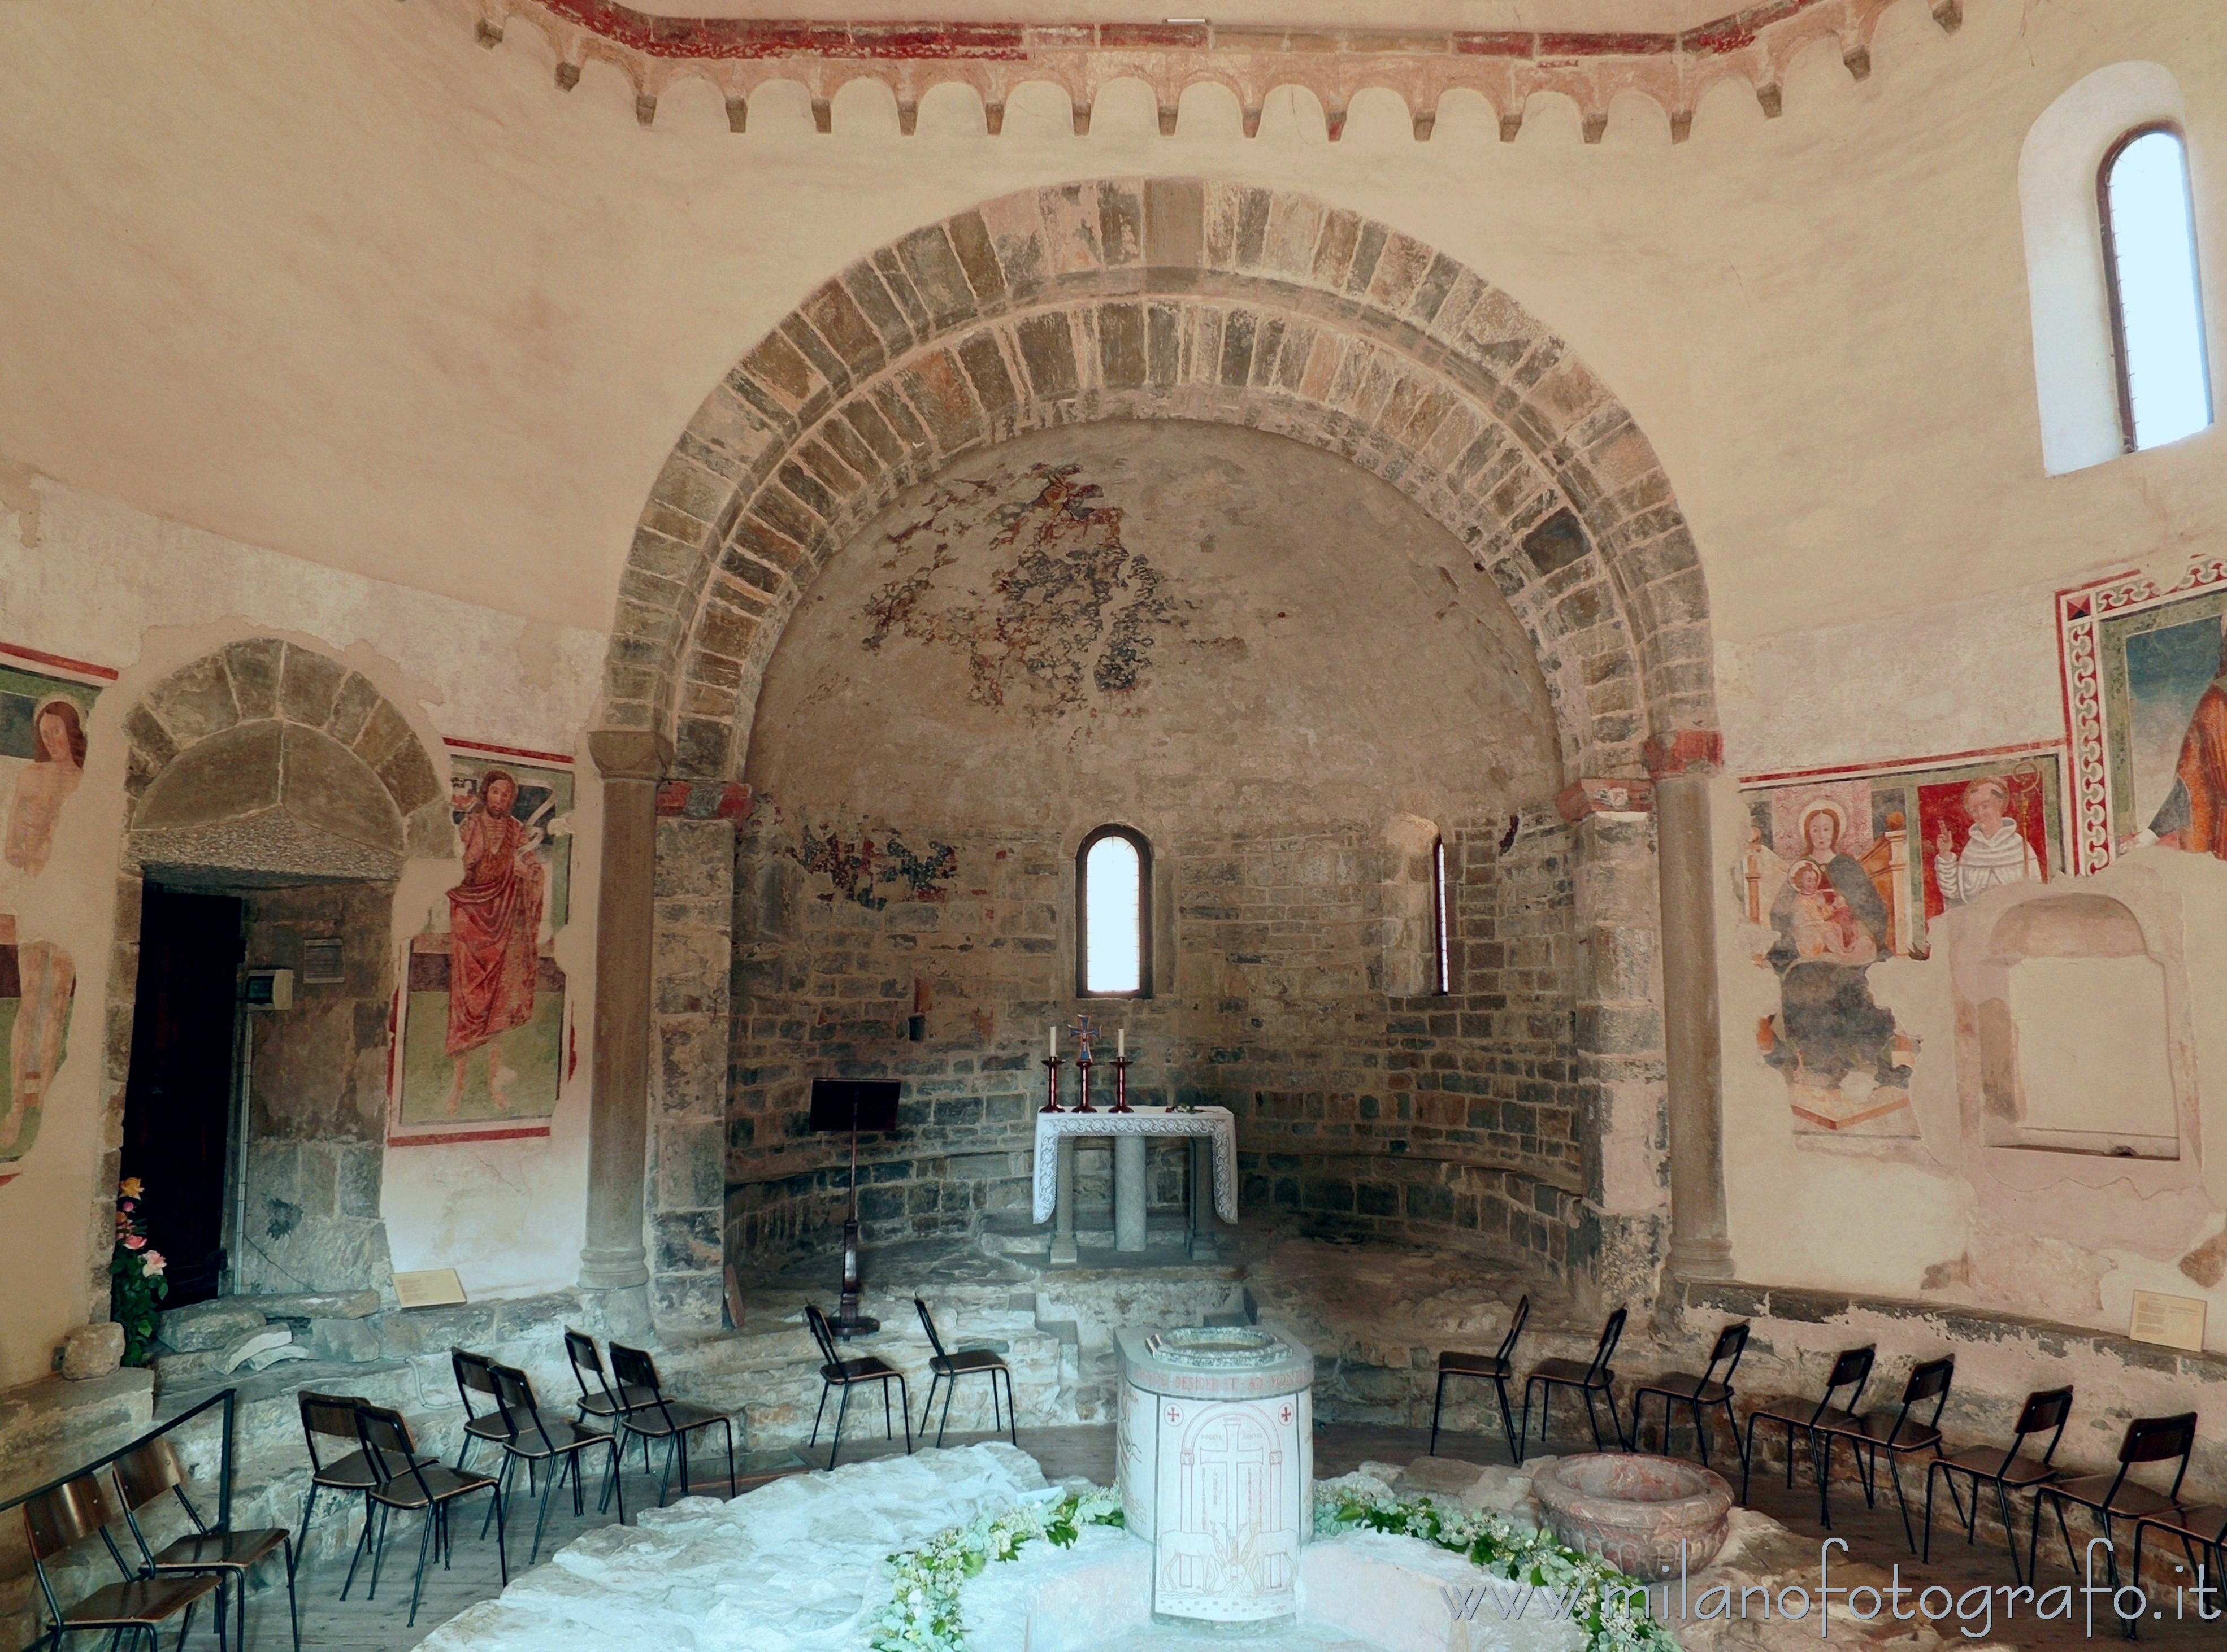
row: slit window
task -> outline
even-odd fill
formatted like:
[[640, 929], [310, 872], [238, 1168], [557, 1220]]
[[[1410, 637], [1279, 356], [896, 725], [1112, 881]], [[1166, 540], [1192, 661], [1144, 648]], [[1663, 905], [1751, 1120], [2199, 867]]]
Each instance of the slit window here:
[[1433, 858], [1433, 979], [1435, 992], [1443, 996], [1451, 991], [1449, 899], [1447, 883], [1445, 845], [1442, 836], [1434, 841]]
[[2212, 421], [2192, 197], [2184, 138], [2169, 124], [2134, 129], [2111, 148], [2099, 173], [2099, 203], [2109, 296], [2122, 436], [2128, 453], [2173, 442], [2207, 428]]
[[1078, 995], [1099, 997], [1145, 997], [1150, 967], [1149, 893], [1150, 888], [1150, 846], [1143, 836], [1122, 826], [1105, 826], [1084, 839], [1077, 858]]

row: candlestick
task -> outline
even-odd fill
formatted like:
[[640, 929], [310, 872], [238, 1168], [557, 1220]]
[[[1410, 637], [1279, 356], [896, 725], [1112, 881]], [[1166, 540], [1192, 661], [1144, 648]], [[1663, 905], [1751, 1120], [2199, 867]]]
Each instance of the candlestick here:
[[1134, 1111], [1126, 1101], [1126, 1070], [1131, 1062], [1123, 1055], [1118, 1055], [1113, 1063], [1115, 1074], [1116, 1102], [1112, 1110], [1114, 1113], [1129, 1113]]
[[1061, 1062], [1055, 1057], [1046, 1059], [1043, 1063], [1048, 1071], [1048, 1101], [1040, 1112], [1045, 1113], [1058, 1113], [1063, 1111], [1059, 1103], [1059, 1072]]
[[1077, 1061], [1080, 1083], [1080, 1099], [1078, 1104], [1069, 1110], [1077, 1113], [1093, 1113], [1098, 1111], [1092, 1104], [1090, 1091], [1091, 1069], [1094, 1062], [1087, 1054]]

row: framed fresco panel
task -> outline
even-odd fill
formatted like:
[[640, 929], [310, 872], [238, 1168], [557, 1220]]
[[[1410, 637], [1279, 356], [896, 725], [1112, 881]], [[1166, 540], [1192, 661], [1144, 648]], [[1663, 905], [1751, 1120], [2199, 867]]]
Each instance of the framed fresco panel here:
[[2001, 886], [2058, 876], [2062, 863], [2063, 763], [2056, 745], [2010, 747], [1880, 765], [1745, 776], [1749, 839], [1734, 873], [1745, 917], [1766, 945], [1754, 961], [1778, 977], [1780, 1008], [1758, 1024], [1757, 1044], [1764, 1062], [1786, 1078], [1796, 1132], [1907, 1137], [1919, 1133], [1908, 1095], [1918, 1046], [1873, 995], [1869, 971], [1892, 956], [1930, 957], [1931, 921]]
[[2227, 860], [2227, 561], [2200, 560], [2171, 585], [2137, 571], [2058, 593], [2058, 626], [2074, 779], [2072, 854], [2075, 871], [2092, 873], [2129, 849], [2157, 845]]
[[565, 758], [450, 742], [451, 809], [462, 852], [460, 875], [428, 928], [407, 943], [399, 1005], [402, 1025], [389, 1144], [400, 1145], [546, 1135], [565, 1071], [568, 1014], [565, 976], [554, 957], [554, 940], [568, 918], [572, 773]]

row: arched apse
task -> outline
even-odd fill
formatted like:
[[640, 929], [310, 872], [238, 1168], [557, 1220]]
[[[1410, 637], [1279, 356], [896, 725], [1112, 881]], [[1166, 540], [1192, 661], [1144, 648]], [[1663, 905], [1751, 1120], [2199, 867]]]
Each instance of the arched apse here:
[[1127, 178], [1069, 184], [1005, 196], [904, 236], [831, 278], [746, 354], [702, 404], [661, 471], [641, 516], [622, 581], [605, 680], [603, 724], [668, 735], [680, 775], [739, 775], [762, 674], [789, 616], [822, 565], [905, 488], [928, 480], [963, 455], [1029, 431], [1105, 419], [1176, 418], [1254, 427], [1336, 452], [1399, 487], [1458, 537], [1503, 592], [1538, 654], [1568, 775], [1638, 773], [1645, 742], [1715, 727], [1707, 590], [1693, 540], [1655, 451], [1629, 412], [1560, 339], [1480, 276], [1407, 234], [1299, 194], [1201, 180]]

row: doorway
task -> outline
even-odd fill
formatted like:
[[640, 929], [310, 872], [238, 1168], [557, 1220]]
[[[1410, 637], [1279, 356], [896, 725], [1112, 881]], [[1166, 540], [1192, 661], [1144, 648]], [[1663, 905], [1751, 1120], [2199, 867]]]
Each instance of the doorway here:
[[165, 1304], [172, 1309], [218, 1296], [228, 1260], [224, 1240], [234, 1093], [237, 974], [242, 954], [243, 903], [238, 896], [188, 893], [147, 886], [144, 892], [131, 1056], [125, 1096], [121, 1173], [140, 1178], [146, 1190], [142, 1211], [150, 1244], [167, 1258], [169, 1285]]

